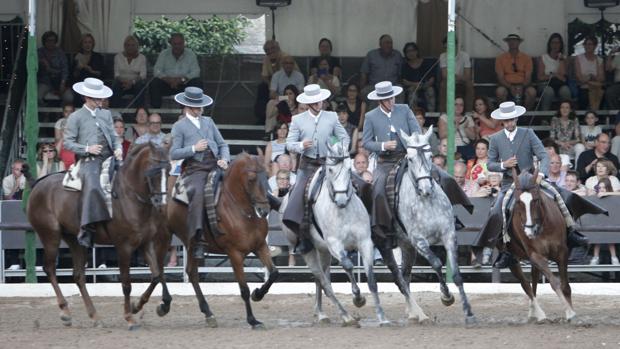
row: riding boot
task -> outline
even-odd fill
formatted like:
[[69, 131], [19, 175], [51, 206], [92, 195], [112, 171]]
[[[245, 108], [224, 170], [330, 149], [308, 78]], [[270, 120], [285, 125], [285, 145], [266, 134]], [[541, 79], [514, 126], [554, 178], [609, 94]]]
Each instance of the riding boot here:
[[314, 248], [312, 240], [310, 236], [309, 237], [309, 232], [305, 231], [305, 229], [300, 229], [296, 231], [294, 231], [298, 237], [298, 241], [296, 246], [295, 247], [294, 251], [299, 254], [306, 254], [312, 250]]
[[81, 228], [77, 238], [79, 244], [84, 247], [88, 248], [92, 248], [93, 246], [93, 236], [95, 232], [95, 228], [94, 224], [87, 224]]
[[494, 268], [500, 269], [507, 268], [511, 266], [516, 263], [517, 263], [517, 260], [513, 257], [511, 253], [507, 251], [500, 251], [500, 252], [496, 260], [493, 265]]
[[192, 252], [192, 254], [193, 258], [198, 259], [204, 259], [204, 256], [206, 252], [206, 244], [202, 239], [202, 230], [198, 230], [194, 238], [194, 246]]
[[567, 229], [567, 240], [569, 247], [585, 246], [583, 247], [588, 246], [588, 238], [579, 232], [573, 227], [575, 226], [572, 226]]

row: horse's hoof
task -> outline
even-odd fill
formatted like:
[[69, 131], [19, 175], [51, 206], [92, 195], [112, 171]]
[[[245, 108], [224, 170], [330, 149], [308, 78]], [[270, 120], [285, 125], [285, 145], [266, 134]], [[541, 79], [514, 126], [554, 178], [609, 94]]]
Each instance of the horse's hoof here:
[[427, 325], [431, 324], [431, 320], [427, 317], [420, 318], [416, 316], [414, 317], [412, 317], [408, 318], [408, 320], [409, 324], [416, 325]]
[[135, 331], [140, 329], [142, 325], [135, 323], [133, 324], [128, 325], [128, 330], [131, 331]]
[[382, 327], [389, 327], [393, 324], [388, 320], [384, 320], [380, 322], [379, 326]]
[[260, 322], [257, 321], [257, 323], [252, 325], [252, 329], [255, 330], [266, 330], [266, 328], [264, 324]]
[[331, 321], [329, 317], [325, 317], [318, 319], [318, 324], [323, 325], [327, 325], [331, 323]]
[[67, 327], [73, 326], [72, 325], [72, 320], [71, 316], [63, 314], [61, 314], [60, 318], [63, 325]]
[[353, 297], [353, 303], [355, 306], [359, 308], [363, 307], [366, 303], [366, 299], [365, 297], [360, 295], [359, 297]]
[[95, 328], [104, 328], [104, 326], [103, 322], [99, 319], [94, 321], [93, 326]]
[[450, 293], [448, 298], [445, 298], [442, 294], [441, 299], [441, 301], [444, 306], [451, 306], [455, 301], [455, 299], [453, 295], [451, 294]]
[[215, 317], [216, 316], [208, 316], [210, 317], [206, 317], [206, 322], [208, 327], [211, 328], [217, 328], [218, 326], [217, 321]]
[[474, 315], [470, 315], [472, 316], [468, 316], [465, 318], [465, 322], [466, 328], [470, 328], [475, 326], [477, 325], [477, 321]]
[[257, 302], [261, 301], [263, 299], [264, 295], [259, 295], [259, 289], [257, 288], [252, 292], [251, 297], [252, 301]]
[[161, 304], [156, 308], [156, 312], [159, 317], [162, 317], [168, 314], [170, 307], [169, 305]]

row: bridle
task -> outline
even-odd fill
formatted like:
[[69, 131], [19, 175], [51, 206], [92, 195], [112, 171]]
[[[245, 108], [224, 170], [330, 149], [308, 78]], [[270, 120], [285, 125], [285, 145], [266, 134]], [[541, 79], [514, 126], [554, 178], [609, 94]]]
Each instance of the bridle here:
[[420, 159], [420, 166], [428, 175], [417, 177], [412, 169], [410, 169], [407, 171], [410, 175], [414, 184], [417, 193], [420, 194], [419, 185], [419, 181], [426, 179], [430, 180], [431, 186], [431, 191], [434, 191], [434, 187], [433, 179], [431, 175], [431, 165], [428, 161], [424, 155], [432, 152], [430, 145], [424, 144], [425, 145], [415, 146], [408, 145], [407, 148], [416, 150], [418, 158]]
[[[166, 201], [167, 197], [167, 184], [166, 186], [167, 174], [170, 169], [170, 164], [168, 160], [161, 159], [157, 159], [151, 156], [148, 161], [155, 163], [155, 165], [151, 167], [144, 172], [149, 192], [149, 197], [146, 199], [136, 192], [134, 192], [139, 201], [143, 203], [147, 203], [150, 202], [154, 207], [159, 208], [167, 203]], [[154, 182], [157, 175], [161, 175], [159, 183]]]
[[[338, 190], [334, 189], [332, 181], [327, 180], [327, 184], [328, 190], [332, 202], [335, 202], [335, 196], [338, 194], [342, 194], [346, 195], [347, 202], [350, 200], [353, 193], [353, 187], [351, 181], [349, 181], [347, 188], [343, 190]], [[338, 164], [343, 162], [344, 160], [350, 158], [347, 156], [327, 156], [325, 165], [325, 170], [327, 175], [327, 165], [334, 166]], [[345, 168], [344, 166], [333, 176], [337, 178]]]
[[[250, 205], [252, 206], [252, 210], [249, 212], [240, 205], [237, 201], [232, 193], [228, 193], [230, 198], [240, 210], [243, 216], [244, 216], [248, 219], [257, 218], [265, 218], [268, 213], [261, 214], [258, 206], [259, 205], [269, 206], [269, 202], [266, 198], [263, 200], [257, 199], [253, 192], [244, 187], [244, 190], [248, 196], [250, 200]], [[256, 177], [258, 186], [263, 187], [263, 190], [267, 190], [263, 186], [259, 181], [260, 175], [266, 172], [264, 169], [259, 170], [255, 169], [245, 169], [244, 171], [247, 173], [254, 173]]]

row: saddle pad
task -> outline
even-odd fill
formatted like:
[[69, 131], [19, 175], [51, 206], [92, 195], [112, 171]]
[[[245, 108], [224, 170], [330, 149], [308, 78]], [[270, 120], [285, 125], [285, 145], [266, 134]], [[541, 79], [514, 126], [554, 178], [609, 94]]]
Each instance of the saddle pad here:
[[207, 218], [211, 233], [215, 235], [220, 235], [223, 233], [217, 228], [218, 220], [216, 209], [217, 203], [219, 199], [220, 190], [217, 182], [219, 178], [218, 170], [210, 171], [204, 190], [205, 201], [204, 202]]
[[67, 170], [62, 182], [64, 188], [69, 191], [81, 191], [82, 187], [82, 183], [79, 177], [80, 166], [82, 160], [79, 161], [71, 165], [69, 169]]
[[305, 207], [304, 214], [301, 224], [300, 229], [307, 231], [311, 228], [310, 227], [311, 221], [321, 236], [322, 236], [322, 232], [316, 223], [313, 218], [312, 209], [313, 203], [316, 202], [316, 198], [318, 197], [324, 176], [324, 167], [319, 167], [311, 176], [311, 178], [306, 185], [304, 192]]
[[185, 177], [180, 175], [181, 176], [178, 176], [174, 186], [173, 185], [172, 194], [172, 198], [186, 205], [187, 205], [189, 204], [189, 200], [184, 182]]
[[[398, 193], [399, 189], [402, 179], [407, 167], [406, 158], [397, 163], [392, 167], [388, 173], [386, 180], [385, 191], [388, 202], [389, 207], [393, 208], [393, 217], [398, 217]], [[405, 233], [404, 227], [400, 227]], [[399, 226], [400, 222], [396, 225]], [[397, 222], [399, 220], [396, 218]]]
[[[105, 198], [106, 206], [111, 218], [112, 216], [112, 181], [113, 179], [110, 174], [110, 169], [113, 158], [109, 157], [102, 163], [101, 168], [99, 182]], [[69, 169], [66, 173], [62, 181], [64, 189], [70, 191], [82, 191], [82, 182], [79, 175], [82, 159], [79, 160], [79, 161], [71, 165]]]

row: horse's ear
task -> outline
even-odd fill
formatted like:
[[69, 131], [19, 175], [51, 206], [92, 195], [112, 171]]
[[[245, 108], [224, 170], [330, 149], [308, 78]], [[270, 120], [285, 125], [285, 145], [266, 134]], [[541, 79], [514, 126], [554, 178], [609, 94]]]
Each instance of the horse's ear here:
[[534, 171], [533, 175], [532, 173], [532, 178], [530, 180], [530, 184], [535, 187], [539, 172], [539, 171], [537, 167]]
[[400, 136], [402, 140], [407, 141], [410, 137], [410, 135], [409, 135], [401, 129], [399, 130], [400, 132]]
[[256, 147], [258, 158], [261, 163], [264, 163], [264, 153], [262, 149], [263, 148], [257, 147]]
[[431, 125], [428, 129], [426, 133], [425, 132], [424, 136], [426, 139], [427, 143], [429, 142], [431, 135], [432, 137], [433, 131], [433, 125]]
[[520, 183], [518, 176], [517, 171], [515, 167], [512, 167], [512, 175], [515, 186], [515, 189], [519, 191], [521, 190]]

